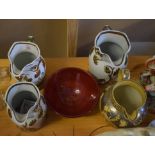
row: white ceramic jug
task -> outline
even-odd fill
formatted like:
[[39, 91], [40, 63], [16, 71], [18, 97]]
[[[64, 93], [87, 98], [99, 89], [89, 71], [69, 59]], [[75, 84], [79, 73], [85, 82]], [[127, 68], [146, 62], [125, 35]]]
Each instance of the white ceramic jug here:
[[130, 50], [131, 47], [130, 42], [127, 35], [124, 33], [119, 31], [113, 30], [108, 26], [106, 25], [104, 29], [100, 32], [97, 35], [95, 39], [94, 46], [90, 54], [89, 55], [89, 70], [96, 78], [99, 82], [103, 83], [107, 82], [112, 79], [114, 79], [116, 74], [117, 74], [119, 68], [120, 69], [124, 68], [127, 66], [128, 58], [128, 54]]
[[27, 82], [18, 82], [10, 86], [6, 92], [5, 96], [5, 100], [7, 107], [7, 112], [11, 120], [18, 126], [22, 128], [31, 129], [35, 129], [40, 128], [44, 120], [46, 114], [47, 108], [44, 98], [40, 94], [39, 90], [33, 83]]
[[10, 70], [13, 77], [14, 77], [19, 81], [25, 81], [32, 82], [37, 85], [42, 81], [45, 75], [46, 69], [45, 62], [43, 58], [40, 54], [40, 50], [38, 46], [34, 43], [29, 41], [20, 41], [18, 42], [14, 42], [10, 49], [8, 53], [8, 57], [10, 62]]

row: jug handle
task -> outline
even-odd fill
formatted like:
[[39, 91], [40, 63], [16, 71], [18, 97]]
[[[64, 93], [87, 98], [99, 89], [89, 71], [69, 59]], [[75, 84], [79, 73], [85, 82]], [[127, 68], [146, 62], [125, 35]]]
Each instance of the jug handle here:
[[101, 30], [112, 30], [112, 29], [109, 25], [105, 25], [103, 29]]
[[32, 42], [36, 41], [35, 40], [34, 36], [28, 36], [28, 37], [27, 41]]
[[129, 69], [119, 69], [117, 80], [118, 82], [124, 80], [129, 80], [130, 78], [130, 73]]

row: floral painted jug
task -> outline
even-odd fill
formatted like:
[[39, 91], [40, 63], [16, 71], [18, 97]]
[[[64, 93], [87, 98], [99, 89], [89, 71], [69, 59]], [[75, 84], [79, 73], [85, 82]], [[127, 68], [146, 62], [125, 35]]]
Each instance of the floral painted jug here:
[[32, 83], [30, 82], [18, 82], [10, 86], [6, 92], [5, 96], [5, 100], [7, 108], [7, 112], [10, 118], [15, 124], [21, 128], [26, 129], [36, 129], [41, 127], [46, 115], [47, 107], [44, 99], [41, 95], [38, 88]]
[[18, 42], [14, 42], [10, 49], [8, 53], [8, 57], [10, 62], [10, 71], [13, 77], [14, 77], [19, 81], [26, 81], [31, 82], [37, 85], [42, 81], [45, 75], [46, 69], [45, 62], [43, 58], [40, 54], [40, 50], [37, 44], [36, 44], [31, 41], [20, 41]]
[[131, 47], [130, 42], [128, 36], [124, 33], [119, 31], [113, 30], [107, 25], [106, 25], [104, 29], [100, 32], [97, 35], [95, 39], [94, 46], [90, 54], [89, 55], [89, 70], [96, 78], [99, 82], [104, 83], [109, 81], [110, 80], [114, 79], [118, 71], [118, 69], [124, 68], [127, 66], [128, 58], [128, 54], [130, 50]]

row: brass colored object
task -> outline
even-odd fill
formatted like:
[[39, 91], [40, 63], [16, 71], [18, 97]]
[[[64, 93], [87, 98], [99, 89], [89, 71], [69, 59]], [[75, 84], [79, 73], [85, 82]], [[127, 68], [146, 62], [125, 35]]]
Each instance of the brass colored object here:
[[100, 110], [110, 122], [114, 123], [117, 127], [130, 127], [137, 126], [142, 122], [145, 115], [146, 109], [146, 102], [147, 96], [145, 91], [143, 87], [135, 81], [129, 80], [130, 76], [130, 74], [128, 70], [123, 70], [118, 72], [118, 81], [114, 84], [108, 87], [102, 94], [100, 98], [99, 105]]

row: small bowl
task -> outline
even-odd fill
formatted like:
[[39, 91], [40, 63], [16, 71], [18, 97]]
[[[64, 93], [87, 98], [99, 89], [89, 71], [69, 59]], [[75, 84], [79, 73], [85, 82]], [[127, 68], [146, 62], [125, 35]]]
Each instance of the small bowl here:
[[100, 92], [99, 87], [97, 83], [93, 77], [88, 73], [78, 68], [64, 68], [59, 70], [50, 77], [45, 88], [45, 92], [44, 93], [47, 104], [58, 113], [66, 117], [77, 117], [86, 114], [92, 110], [96, 105], [98, 103]]

